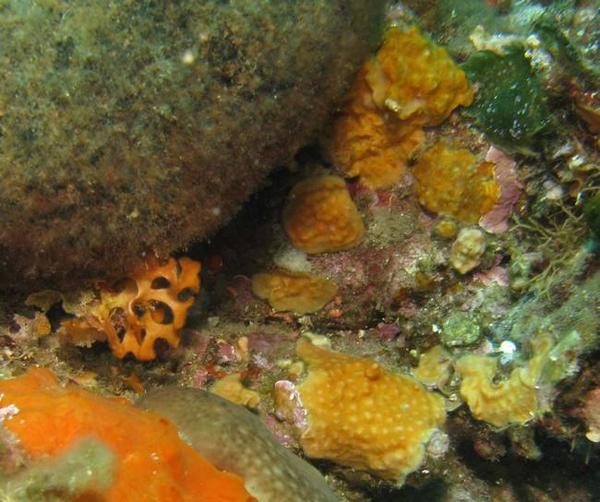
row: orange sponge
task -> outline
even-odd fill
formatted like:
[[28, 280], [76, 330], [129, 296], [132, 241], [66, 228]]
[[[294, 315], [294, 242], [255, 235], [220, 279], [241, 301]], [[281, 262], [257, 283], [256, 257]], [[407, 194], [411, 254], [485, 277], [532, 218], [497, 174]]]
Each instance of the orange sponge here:
[[501, 189], [494, 177], [495, 164], [488, 162], [477, 163], [475, 156], [469, 150], [462, 148], [455, 148], [440, 140], [421, 155], [413, 172], [417, 182], [416, 186], [419, 202], [429, 211], [446, 216], [451, 216], [465, 223], [472, 224], [478, 222], [480, 218], [495, 206], [499, 198]]
[[2, 424], [17, 436], [26, 452], [34, 459], [57, 455], [69, 448], [77, 439], [93, 435], [114, 451], [118, 460], [113, 484], [104, 492], [85, 494], [82, 499], [120, 502], [126, 500], [169, 502], [183, 501], [228, 502], [253, 500], [245, 490], [242, 479], [232, 474], [219, 471], [181, 440], [175, 427], [167, 420], [154, 413], [140, 410], [123, 399], [101, 397], [76, 387], [62, 387], [48, 369], [30, 369], [25, 375], [14, 379], [0, 381], [0, 406], [14, 405], [18, 410], [17, 414]]
[[199, 272], [201, 267], [200, 263], [185, 257], [180, 259], [170, 258], [165, 264], [151, 259], [116, 291], [106, 289], [102, 290], [100, 302], [92, 308], [88, 315], [81, 318], [64, 322], [63, 327], [67, 337], [74, 341], [85, 339], [107, 340], [114, 355], [120, 359], [130, 353], [140, 360], [151, 360], [156, 357], [155, 343], [160, 340], [173, 347], [177, 347], [180, 341], [179, 332], [185, 323], [187, 312], [200, 288]]
[[365, 230], [363, 222], [357, 208], [351, 198], [345, 182], [340, 176], [323, 175], [309, 178], [296, 184], [291, 191], [283, 212], [283, 222], [284, 228], [293, 245], [297, 248], [311, 254], [344, 250], [354, 247], [362, 241]]
[[317, 311], [333, 299], [337, 291], [337, 287], [332, 281], [307, 273], [285, 271], [281, 270], [276, 272], [255, 274], [252, 278], [252, 288], [255, 295], [268, 301], [272, 308], [279, 311], [289, 311], [299, 314], [312, 313]]

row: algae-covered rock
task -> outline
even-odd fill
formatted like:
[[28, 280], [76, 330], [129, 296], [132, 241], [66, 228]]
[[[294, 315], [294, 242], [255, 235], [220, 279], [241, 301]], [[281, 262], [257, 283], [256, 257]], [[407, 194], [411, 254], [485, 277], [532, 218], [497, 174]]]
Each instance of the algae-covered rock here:
[[507, 49], [507, 54], [502, 56], [487, 50], [476, 52], [462, 65], [470, 80], [478, 86], [475, 103], [464, 112], [474, 119], [491, 141], [508, 150], [524, 153], [535, 153], [539, 146], [539, 140], [541, 133], [548, 132], [551, 121], [550, 111], [542, 88], [532, 71], [530, 64], [520, 49]]
[[377, 40], [385, 0], [220, 1], [216, 0], [112, 2], [50, 0], [43, 2], [2, 1], [0, 21], [0, 282], [38, 284], [49, 278], [59, 285], [78, 279], [122, 273], [133, 266], [144, 252], [165, 255], [195, 239], [206, 236], [227, 220], [275, 164], [286, 162], [318, 129]]
[[465, 346], [474, 344], [479, 340], [481, 336], [479, 324], [468, 314], [464, 312], [458, 311], [450, 314], [443, 323], [440, 337], [443, 344], [448, 347]]

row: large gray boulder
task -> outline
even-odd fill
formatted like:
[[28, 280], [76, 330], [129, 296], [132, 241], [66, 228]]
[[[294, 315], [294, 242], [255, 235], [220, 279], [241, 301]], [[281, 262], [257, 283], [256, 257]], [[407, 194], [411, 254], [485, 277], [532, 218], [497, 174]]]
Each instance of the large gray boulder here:
[[144, 254], [155, 253], [164, 256], [194, 240], [204, 238], [226, 221], [276, 164], [286, 162], [320, 128], [348, 86], [357, 68], [376, 44], [384, 8], [384, 0], [264, 0], [110, 1], [89, 0], [29, 2], [5, 1], [0, 12], [0, 284], [11, 287], [39, 287], [46, 282], [58, 287], [86, 278], [115, 276], [131, 269]]

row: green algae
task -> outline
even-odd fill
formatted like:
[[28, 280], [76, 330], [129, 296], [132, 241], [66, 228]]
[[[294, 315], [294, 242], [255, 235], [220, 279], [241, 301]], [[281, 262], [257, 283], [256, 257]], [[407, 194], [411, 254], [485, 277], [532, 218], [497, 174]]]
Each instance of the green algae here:
[[597, 240], [600, 240], [600, 191], [593, 195], [590, 199], [588, 199], [584, 206], [584, 215], [591, 232]]
[[112, 451], [101, 442], [91, 439], [85, 439], [76, 444], [58, 458], [31, 465], [19, 473], [6, 477], [0, 477], [0, 500], [15, 502], [57, 501], [70, 500], [75, 496], [91, 489], [98, 490], [106, 489], [112, 482], [113, 468], [115, 464], [115, 457]]
[[462, 66], [472, 82], [477, 85], [477, 92], [474, 104], [463, 112], [471, 117], [491, 141], [512, 152], [531, 154], [538, 152], [540, 148], [540, 137], [551, 130], [551, 114], [545, 94], [522, 50], [518, 48], [511, 48], [502, 56], [490, 51], [480, 51], [473, 53]]
[[464, 346], [471, 345], [477, 342], [481, 336], [479, 324], [467, 313], [458, 311], [450, 314], [443, 323], [440, 337], [441, 341], [445, 346], [450, 347]]
[[587, 85], [591, 87], [597, 86], [600, 81], [600, 63], [593, 61], [586, 57], [584, 48], [578, 44], [562, 30], [557, 20], [557, 16], [546, 14], [541, 17], [533, 23], [533, 28], [544, 44], [544, 47], [569, 75], [579, 79]]

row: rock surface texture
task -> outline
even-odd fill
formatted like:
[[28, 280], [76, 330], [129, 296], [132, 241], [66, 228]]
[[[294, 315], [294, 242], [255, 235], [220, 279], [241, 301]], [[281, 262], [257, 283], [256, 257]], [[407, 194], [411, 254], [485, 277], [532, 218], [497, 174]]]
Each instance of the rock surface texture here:
[[193, 240], [205, 237], [226, 221], [257, 186], [274, 165], [285, 162], [319, 130], [335, 103], [342, 97], [358, 66], [376, 45], [384, 0], [217, 1], [209, 0], [175, 2], [157, 1], [99, 3], [89, 0], [57, 1], [34, 3], [4, 2], [0, 22], [0, 284], [11, 286], [37, 286], [49, 281], [58, 287], [80, 279], [117, 275], [131, 269], [145, 253], [165, 256]]
[[314, 467], [279, 444], [257, 416], [242, 407], [205, 391], [191, 388], [166, 387], [151, 392], [140, 399], [137, 404], [139, 408], [156, 412], [172, 421], [178, 429], [182, 439], [193, 447], [216, 467], [237, 474], [244, 479], [246, 488], [251, 495], [261, 502], [276, 502], [284, 500], [291, 502], [341, 502], [327, 484], [324, 478]]

